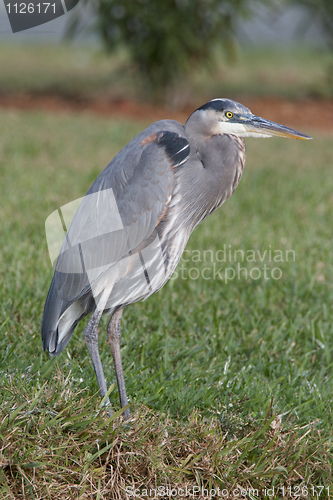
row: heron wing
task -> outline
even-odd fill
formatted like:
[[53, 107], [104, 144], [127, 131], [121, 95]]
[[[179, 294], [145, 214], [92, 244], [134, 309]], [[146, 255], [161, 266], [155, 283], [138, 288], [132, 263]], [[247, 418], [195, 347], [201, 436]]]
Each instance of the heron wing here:
[[[103, 273], [117, 262], [129, 256], [140, 245], [151, 236], [166, 210], [171, 199], [174, 187], [174, 169], [182, 165], [188, 158], [190, 149], [182, 126], [176, 122], [162, 121], [153, 125], [130, 142], [111, 162], [95, 181], [81, 202], [70, 224], [57, 261], [53, 279], [45, 305], [42, 329], [44, 347], [48, 347], [47, 339], [56, 328], [60, 317], [68, 307], [89, 291], [94, 283]], [[72, 322], [73, 329], [81, 317], [91, 311], [87, 310]], [[172, 130], [160, 130], [159, 124], [166, 126]]]

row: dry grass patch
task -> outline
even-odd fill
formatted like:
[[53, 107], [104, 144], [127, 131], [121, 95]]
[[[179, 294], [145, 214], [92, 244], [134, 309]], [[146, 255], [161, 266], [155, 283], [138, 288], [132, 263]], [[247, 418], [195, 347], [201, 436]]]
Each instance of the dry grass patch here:
[[[328, 437], [321, 438], [317, 422], [301, 426], [297, 426], [278, 416], [272, 415], [270, 405], [264, 420], [243, 422], [242, 437], [225, 428], [225, 417], [218, 412], [210, 419], [205, 418], [195, 409], [185, 423], [155, 412], [143, 406], [135, 408], [129, 421], [124, 422], [117, 412], [109, 419], [100, 405], [98, 395], [91, 397], [86, 389], [75, 395], [69, 376], [65, 381], [58, 373], [57, 385], [59, 390], [55, 392], [54, 387], [45, 385], [31, 398], [27, 392], [10, 384], [3, 389], [13, 395], [1, 409], [1, 424], [0, 485], [3, 499], [44, 498], [116, 499], [132, 498], [165, 498], [186, 496], [197, 498], [214, 498], [214, 492], [224, 498], [232, 498], [236, 487], [250, 498], [265, 498], [265, 488], [283, 489], [301, 487], [310, 489], [329, 485], [331, 475]], [[323, 490], [320, 498], [327, 498], [327, 490]], [[229, 421], [238, 416], [229, 414]], [[21, 404], [14, 403], [20, 398]]]

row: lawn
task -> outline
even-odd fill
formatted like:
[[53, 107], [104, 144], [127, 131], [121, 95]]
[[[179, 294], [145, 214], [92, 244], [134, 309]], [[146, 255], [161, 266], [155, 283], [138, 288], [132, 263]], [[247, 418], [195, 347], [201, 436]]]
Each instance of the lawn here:
[[[247, 164], [241, 182], [233, 197], [194, 231], [175, 276], [159, 293], [124, 310], [122, 354], [132, 418], [126, 425], [118, 415], [109, 420], [100, 405], [97, 383], [82, 334], [85, 322], [80, 323], [64, 353], [54, 360], [41, 350], [40, 328], [43, 306], [52, 275], [43, 226], [48, 215], [62, 205], [82, 196], [110, 159], [148, 123], [113, 120], [94, 116], [0, 111], [1, 231], [0, 272], [0, 369], [1, 396], [0, 433], [0, 491], [3, 499], [126, 498], [126, 488], [136, 487], [139, 498], [168, 498], [170, 492], [146, 494], [144, 488], [219, 488], [231, 497], [236, 487], [243, 488], [249, 498], [289, 498], [301, 492], [304, 498], [328, 498], [331, 484], [332, 446], [333, 341], [332, 332], [333, 266], [332, 257], [333, 179], [331, 169], [332, 136], [320, 137], [312, 130], [314, 140], [306, 142], [277, 139], [247, 141]], [[114, 380], [111, 354], [107, 343], [104, 318], [100, 328], [100, 351], [109, 386]], [[117, 389], [111, 385], [110, 398], [116, 412], [119, 408]]]

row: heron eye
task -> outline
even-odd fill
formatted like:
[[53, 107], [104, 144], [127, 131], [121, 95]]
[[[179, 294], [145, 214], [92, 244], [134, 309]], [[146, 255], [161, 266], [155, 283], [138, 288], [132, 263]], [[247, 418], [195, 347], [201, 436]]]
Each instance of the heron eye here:
[[233, 113], [229, 111], [228, 110], [225, 114], [226, 117], [228, 118], [232, 118], [233, 117]]

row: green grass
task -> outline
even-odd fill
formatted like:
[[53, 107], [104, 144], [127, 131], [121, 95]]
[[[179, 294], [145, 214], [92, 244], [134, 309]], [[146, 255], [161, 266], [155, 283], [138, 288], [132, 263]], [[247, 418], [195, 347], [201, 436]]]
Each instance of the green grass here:
[[[332, 255], [333, 179], [331, 173], [331, 137], [314, 136], [313, 142], [282, 140], [248, 140], [247, 163], [243, 178], [233, 197], [196, 229], [189, 241], [186, 254], [178, 269], [178, 278], [170, 281], [157, 295], [124, 310], [122, 352], [126, 383], [133, 417], [125, 426], [119, 418], [109, 422], [99, 406], [98, 387], [83, 337], [83, 322], [78, 326], [68, 346], [59, 358], [51, 359], [41, 348], [40, 328], [43, 306], [52, 275], [44, 233], [44, 220], [56, 208], [83, 195], [103, 167], [145, 124], [79, 115], [0, 112], [0, 209], [1, 231], [0, 273], [0, 373], [1, 395], [0, 434], [0, 490], [3, 498], [123, 498], [126, 486], [199, 485], [232, 489], [237, 485], [262, 489], [252, 498], [264, 498], [263, 487], [330, 486], [332, 457], [332, 391], [333, 387], [332, 286], [333, 268]], [[108, 384], [114, 380], [111, 354], [107, 343], [104, 318], [100, 330], [100, 350]], [[222, 249], [254, 251], [256, 262], [242, 261], [241, 254], [222, 263]], [[263, 265], [269, 278], [273, 267], [281, 269], [281, 279], [263, 279]], [[116, 411], [119, 407], [116, 387], [109, 396]], [[205, 279], [215, 266], [222, 274], [214, 279]], [[276, 256], [278, 250], [284, 261], [271, 262], [269, 252]], [[195, 276], [204, 273], [197, 279], [182, 279], [179, 274]], [[236, 278], [225, 283], [234, 268]], [[237, 265], [245, 268], [237, 278]], [[319, 498], [328, 498], [326, 489]]]
[[[100, 50], [63, 44], [58, 45], [46, 44], [0, 44], [0, 93], [12, 92], [55, 93], [73, 97], [81, 97], [107, 95], [113, 98], [149, 98], [151, 94], [137, 75], [125, 51], [118, 51], [115, 55], [108, 56]], [[197, 71], [188, 79], [177, 82], [177, 92], [174, 88], [166, 97], [166, 104], [171, 105], [187, 104], [200, 100], [204, 101], [217, 95], [237, 96], [242, 95], [276, 95], [295, 98], [311, 95], [332, 95], [332, 84], [329, 80], [328, 69], [332, 62], [332, 56], [328, 50], [311, 48], [306, 46], [288, 46], [282, 47], [242, 47], [231, 61], [221, 52], [217, 53], [216, 64], [211, 67]]]

